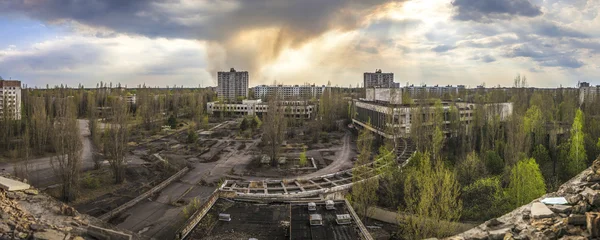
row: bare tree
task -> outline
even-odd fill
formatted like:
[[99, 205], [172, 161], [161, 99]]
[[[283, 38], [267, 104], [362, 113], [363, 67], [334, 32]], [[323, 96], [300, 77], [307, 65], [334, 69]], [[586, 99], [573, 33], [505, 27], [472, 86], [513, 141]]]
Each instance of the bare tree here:
[[50, 159], [52, 167], [57, 177], [61, 180], [62, 186], [62, 200], [69, 202], [75, 199], [75, 191], [77, 187], [81, 165], [81, 157], [82, 145], [79, 132], [78, 123], [76, 118], [75, 107], [73, 100], [69, 98], [56, 99], [55, 106], [56, 116], [52, 126], [51, 142], [56, 155]]
[[270, 100], [268, 103], [268, 111], [266, 114], [263, 126], [264, 126], [264, 132], [262, 141], [266, 143], [267, 151], [268, 154], [271, 158], [271, 162], [272, 166], [277, 166], [278, 162], [278, 158], [281, 146], [281, 145], [285, 139], [285, 135], [286, 121], [284, 114], [285, 110], [279, 106], [279, 98], [277, 92]]
[[111, 106], [111, 119], [105, 129], [104, 138], [104, 150], [105, 156], [108, 160], [112, 170], [116, 183], [122, 183], [125, 177], [124, 173], [126, 168], [125, 155], [127, 151], [127, 142], [129, 134], [127, 125], [128, 113], [128, 106], [123, 100], [113, 99]]

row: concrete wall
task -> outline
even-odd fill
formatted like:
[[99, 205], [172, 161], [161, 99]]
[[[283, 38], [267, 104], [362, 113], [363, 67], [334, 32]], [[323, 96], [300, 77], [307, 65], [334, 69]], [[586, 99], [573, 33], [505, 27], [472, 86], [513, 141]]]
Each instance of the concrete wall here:
[[142, 200], [148, 198], [153, 194], [161, 190], [177, 179], [178, 179], [190, 169], [186, 167], [181, 170], [166, 180], [151, 189], [128, 202], [114, 209], [109, 212], [102, 215], [98, 218], [104, 221], [107, 221], [114, 216], [133, 206]]
[[387, 88], [367, 88], [366, 91], [366, 99], [369, 101], [378, 101], [385, 102], [393, 104], [402, 104], [402, 93], [401, 89]]

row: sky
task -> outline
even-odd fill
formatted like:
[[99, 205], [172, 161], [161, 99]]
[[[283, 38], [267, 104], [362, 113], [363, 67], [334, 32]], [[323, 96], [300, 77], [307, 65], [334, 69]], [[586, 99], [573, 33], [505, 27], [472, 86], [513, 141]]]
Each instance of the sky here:
[[275, 83], [290, 84], [311, 84], [355, 87], [362, 83], [363, 73], [380, 69], [384, 72], [393, 72], [396, 83], [407, 84], [487, 86], [512, 86], [516, 75], [526, 76], [529, 87], [575, 87], [580, 80], [600, 86], [600, 0], [267, 0], [0, 0], [0, 75], [5, 79], [17, 79], [30, 86], [60, 85], [93, 87], [100, 82], [127, 85], [204, 87], [216, 85], [215, 77], [218, 71], [228, 71], [232, 68], [250, 73], [250, 86]]

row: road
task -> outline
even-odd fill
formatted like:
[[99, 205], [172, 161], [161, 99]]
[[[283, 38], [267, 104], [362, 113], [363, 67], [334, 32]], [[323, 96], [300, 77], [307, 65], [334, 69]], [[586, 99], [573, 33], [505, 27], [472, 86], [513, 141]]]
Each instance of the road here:
[[[55, 178], [55, 174], [52, 168], [51, 161], [52, 157], [43, 157], [29, 160], [29, 177], [28, 182], [39, 188], [43, 188], [58, 183], [58, 179]], [[82, 172], [93, 168], [94, 164], [92, 156], [91, 141], [89, 137], [88, 120], [82, 119], [78, 119], [78, 126], [83, 147], [82, 152]], [[2, 163], [0, 166], [0, 171], [2, 171], [14, 174], [14, 163]]]
[[350, 141], [351, 141], [351, 133], [347, 130], [343, 138], [343, 145], [338, 157], [329, 165], [315, 172], [297, 177], [298, 178], [310, 178], [324, 175], [352, 168], [353, 164], [351, 160], [351, 156], [352, 152]]

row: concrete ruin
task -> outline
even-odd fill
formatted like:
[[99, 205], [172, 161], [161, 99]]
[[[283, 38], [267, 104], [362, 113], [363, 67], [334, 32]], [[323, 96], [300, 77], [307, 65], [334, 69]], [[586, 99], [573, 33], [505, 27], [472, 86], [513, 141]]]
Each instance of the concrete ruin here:
[[[447, 239], [455, 240], [484, 239], [567, 239], [573, 240], [578, 239], [595, 239], [600, 237], [600, 185], [600, 157], [592, 166], [565, 183], [555, 192], [547, 194], [498, 218], [492, 219], [470, 230]], [[558, 201], [563, 199], [567, 201]]]

